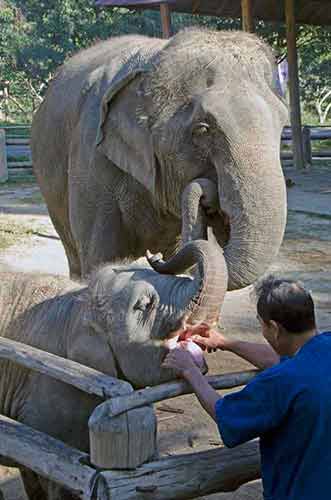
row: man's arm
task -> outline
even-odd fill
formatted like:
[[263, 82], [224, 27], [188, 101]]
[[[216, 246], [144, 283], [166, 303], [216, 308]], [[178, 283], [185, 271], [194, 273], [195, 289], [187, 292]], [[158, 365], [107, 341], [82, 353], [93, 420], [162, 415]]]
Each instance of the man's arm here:
[[181, 346], [170, 351], [165, 360], [163, 365], [176, 371], [178, 375], [187, 380], [191, 385], [202, 406], [216, 422], [225, 445], [231, 447], [241, 444], [257, 437], [277, 427], [283, 420], [291, 403], [291, 394], [284, 386], [284, 392], [280, 398], [279, 384], [281, 379], [266, 376], [262, 373], [241, 390], [228, 394], [223, 398], [209, 385], [206, 378], [201, 374], [190, 353], [186, 350], [184, 341]]
[[278, 363], [280, 359], [278, 355], [272, 348], [269, 344], [255, 343], [243, 341], [237, 340], [239, 341], [229, 341], [227, 348], [222, 350], [227, 350], [239, 356], [247, 361], [251, 363], [255, 366], [260, 369], [265, 369], [273, 366]]
[[216, 420], [215, 406], [217, 401], [222, 398], [209, 384], [206, 379], [202, 374], [199, 368], [196, 366], [190, 353], [182, 348], [176, 348], [168, 354], [162, 366], [171, 368], [178, 372], [180, 376], [190, 383], [192, 388], [206, 412], [215, 420]]
[[221, 333], [211, 329], [202, 330], [201, 328], [199, 336], [193, 333], [192, 340], [205, 349], [211, 351], [219, 349], [231, 352], [237, 355], [251, 363], [258, 368], [263, 369], [267, 368], [279, 363], [279, 357], [269, 344], [248, 342], [239, 340], [232, 340], [226, 337]]

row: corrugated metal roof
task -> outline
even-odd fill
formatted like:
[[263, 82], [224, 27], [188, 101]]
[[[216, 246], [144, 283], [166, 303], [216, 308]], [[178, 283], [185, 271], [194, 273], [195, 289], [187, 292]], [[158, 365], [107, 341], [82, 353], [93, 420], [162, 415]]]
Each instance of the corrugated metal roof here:
[[[157, 1], [153, 0], [98, 0], [96, 4], [102, 6], [116, 7], [139, 8], [145, 9], [152, 8], [156, 8], [161, 4], [168, 4], [172, 12], [179, 12], [236, 18], [241, 17], [241, 0], [161, 0]], [[299, 23], [321, 25], [331, 25], [331, 0], [296, 0], [296, 18]], [[285, 21], [284, 8], [284, 0], [252, 0], [253, 16], [257, 19], [263, 19], [267, 21]]]

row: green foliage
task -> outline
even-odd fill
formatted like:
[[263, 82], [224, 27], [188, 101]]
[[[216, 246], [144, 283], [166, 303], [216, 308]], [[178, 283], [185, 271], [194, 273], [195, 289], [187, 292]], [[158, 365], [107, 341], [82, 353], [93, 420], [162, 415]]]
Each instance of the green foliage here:
[[[306, 110], [317, 115], [316, 111], [321, 100], [326, 90], [331, 90], [331, 28], [307, 27], [300, 30], [300, 73], [301, 93]], [[331, 98], [326, 102], [331, 103]]]
[[[94, 0], [5, 0], [0, 9], [0, 80], [10, 82], [9, 88], [12, 99], [6, 101], [6, 113], [0, 119], [10, 118], [14, 114], [16, 119], [25, 122], [30, 119], [33, 111], [40, 101], [55, 70], [73, 53], [90, 45], [97, 40], [123, 34], [138, 33], [153, 36], [161, 36], [160, 16], [158, 11], [129, 11], [125, 9], [96, 9]], [[326, 90], [331, 88], [331, 29], [304, 26], [299, 29], [298, 39], [301, 87], [304, 110], [310, 121], [319, 119], [316, 109], [316, 104]], [[180, 14], [173, 14], [172, 19], [174, 32], [184, 27], [196, 25], [217, 29], [240, 29], [240, 19], [235, 20]], [[286, 53], [285, 25], [257, 22], [257, 33], [268, 41], [274, 48], [277, 54]], [[0, 112], [4, 101], [0, 101]]]

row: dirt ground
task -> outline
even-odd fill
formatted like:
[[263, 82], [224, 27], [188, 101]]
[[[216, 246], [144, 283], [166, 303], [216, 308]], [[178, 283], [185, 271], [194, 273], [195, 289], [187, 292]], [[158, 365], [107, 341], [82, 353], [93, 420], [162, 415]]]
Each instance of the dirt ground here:
[[[286, 177], [292, 180], [292, 187], [288, 189], [288, 220], [284, 242], [277, 260], [270, 270], [304, 282], [311, 291], [317, 306], [318, 327], [321, 331], [331, 326], [331, 255], [330, 247], [331, 235], [331, 168], [316, 165], [310, 172], [299, 173], [289, 167], [285, 171]], [[32, 184], [0, 186], [0, 270], [38, 271], [67, 274], [68, 269], [63, 249], [48, 216], [37, 186]], [[157, 405], [160, 454], [167, 455], [203, 450], [221, 445], [216, 426], [200, 407], [193, 396], [183, 396]], [[261, 340], [259, 328], [255, 316], [254, 303], [251, 298], [251, 289], [249, 287], [243, 290], [227, 294], [220, 323], [228, 335], [249, 340]], [[218, 353], [207, 356], [211, 374], [235, 371], [251, 368], [249, 364], [228, 353]], [[15, 469], [0, 468], [0, 488], [4, 494], [5, 500], [21, 500], [25, 498], [18, 474]], [[237, 492], [208, 496], [209, 500], [262, 500], [261, 485], [259, 480], [241, 487]]]

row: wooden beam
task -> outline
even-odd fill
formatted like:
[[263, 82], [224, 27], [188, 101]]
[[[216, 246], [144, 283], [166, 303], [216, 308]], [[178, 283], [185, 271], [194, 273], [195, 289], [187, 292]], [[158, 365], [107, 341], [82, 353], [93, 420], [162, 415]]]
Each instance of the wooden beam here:
[[[154, 462], [150, 462], [138, 468], [134, 471], [118, 473], [110, 471], [101, 473], [103, 480], [101, 486], [103, 495], [106, 481], [109, 498], [119, 500], [136, 500], [142, 498], [157, 500], [191, 499], [219, 492], [226, 492], [235, 490], [245, 483], [260, 478], [260, 461], [257, 441], [254, 441], [231, 449], [220, 448], [212, 450], [167, 458]], [[97, 490], [97, 498], [99, 498], [99, 490]]]
[[11, 459], [15, 462], [25, 466], [38, 474], [55, 482], [65, 487], [75, 494], [78, 498], [87, 499], [91, 498], [90, 486], [93, 482], [96, 473], [95, 469], [84, 464], [89, 463], [89, 456], [85, 453], [74, 449], [66, 445], [60, 441], [4, 416], [0, 414], [0, 455]]
[[87, 393], [99, 396], [105, 399], [130, 393], [134, 390], [129, 383], [109, 376], [73, 361], [66, 359], [60, 357], [18, 342], [0, 336], [0, 359], [6, 359], [13, 362], [30, 369], [44, 374], [71, 385]]
[[172, 36], [171, 17], [170, 9], [168, 4], [167, 3], [164, 3], [160, 4], [160, 9], [161, 21], [163, 38], [167, 39], [171, 37]]
[[254, 32], [254, 21], [252, 13], [252, 0], [241, 0], [242, 18], [242, 29], [247, 32]]
[[[112, 417], [119, 415], [127, 411], [160, 401], [182, 395], [192, 393], [192, 387], [183, 381], [178, 382], [171, 382], [148, 388], [135, 391], [131, 394], [125, 395], [105, 401], [102, 406], [107, 408], [107, 414]], [[226, 389], [245, 385], [257, 375], [258, 370], [250, 370], [243, 372], [239, 372], [215, 376], [205, 377], [214, 389]]]
[[292, 131], [292, 138], [294, 161], [296, 168], [305, 168], [303, 148], [303, 141], [301, 127], [300, 95], [299, 88], [298, 65], [297, 55], [296, 36], [297, 35], [295, 16], [295, 0], [285, 0], [286, 30], [288, 55], [289, 77], [290, 105], [290, 115]]

